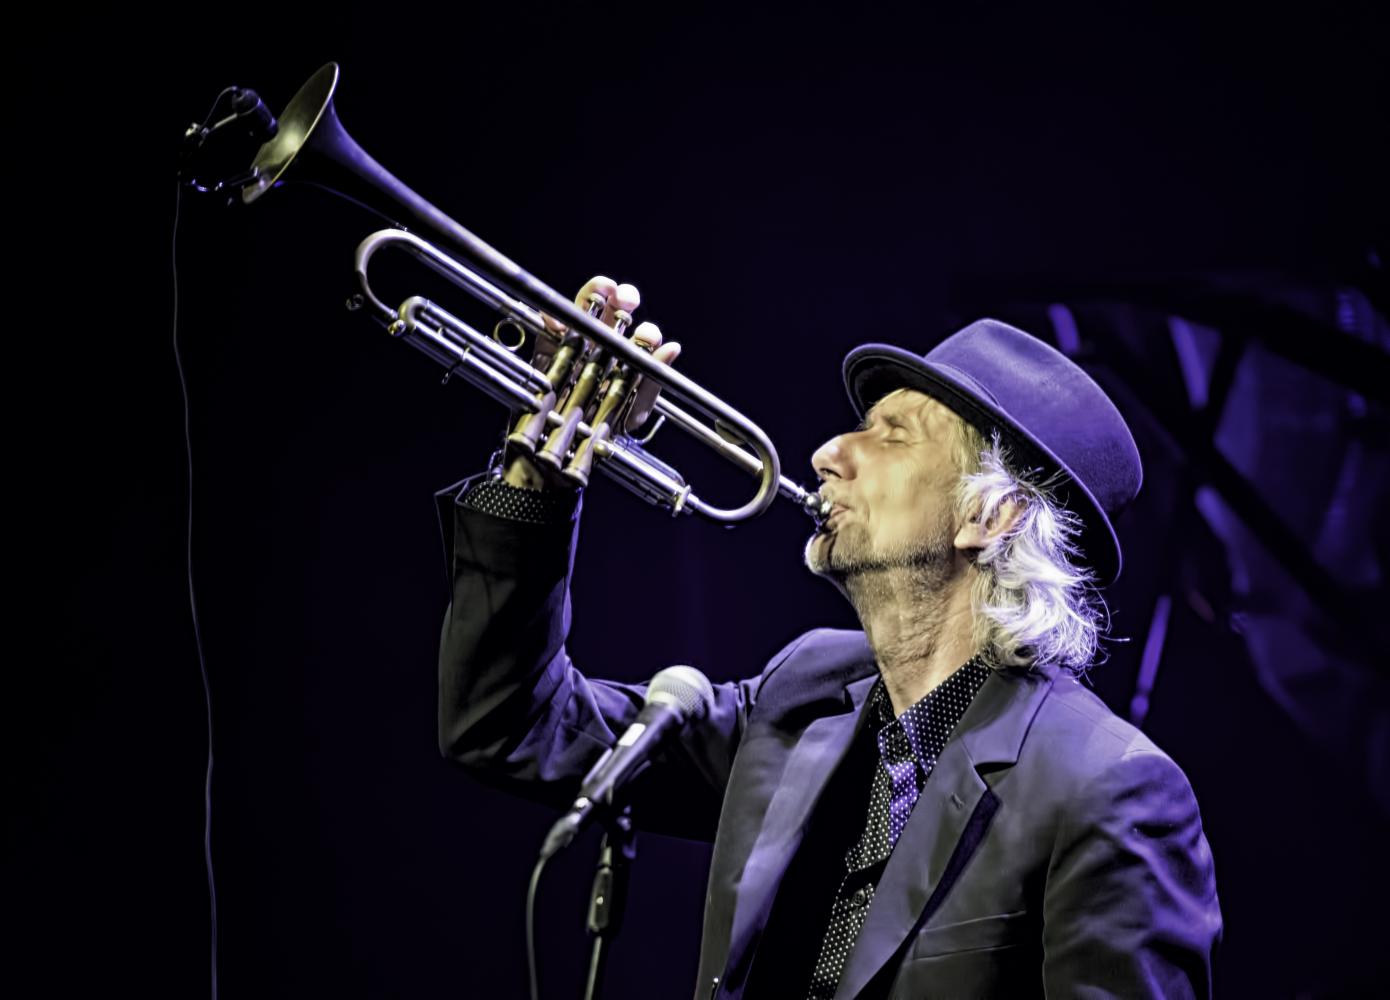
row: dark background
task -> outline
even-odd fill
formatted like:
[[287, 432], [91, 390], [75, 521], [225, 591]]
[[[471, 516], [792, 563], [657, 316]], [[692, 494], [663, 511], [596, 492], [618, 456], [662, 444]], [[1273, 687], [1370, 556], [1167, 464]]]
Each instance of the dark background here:
[[[645, 316], [686, 347], [680, 367], [764, 425], [792, 476], [808, 478], [810, 451], [853, 419], [838, 379], [843, 352], [870, 339], [921, 349], [986, 312], [1048, 336], [1045, 305], [1075, 287], [1243, 279], [1258, 290], [1375, 288], [1386, 247], [1386, 21], [1382, 5], [1141, 4], [809, 9], [418, 4], [403, 2], [141, 13], [44, 10], [12, 37], [23, 70], [11, 145], [13, 492], [18, 633], [10, 663], [5, 887], [20, 996], [128, 986], [147, 996], [202, 996], [209, 987], [209, 909], [202, 854], [207, 724], [184, 565], [188, 502], [183, 406], [171, 343], [176, 160], [180, 135], [229, 83], [254, 87], [278, 110], [322, 62], [341, 61], [340, 117], [361, 145], [426, 197], [555, 287], [570, 292], [595, 272], [640, 285]], [[483, 467], [504, 423], [501, 410], [343, 307], [353, 247], [376, 223], [319, 190], [286, 188], [247, 210], [185, 197], [178, 237], [178, 318], [193, 448], [193, 563], [214, 730], [213, 833], [223, 996], [521, 997], [525, 987], [522, 917], [526, 878], [550, 814], [482, 787], [438, 757], [434, 727], [435, 643], [446, 596], [431, 492]], [[1313, 728], [1353, 735], [1331, 750], [1263, 686], [1229, 609], [1223, 550], [1191, 507], [1182, 449], [1126, 403], [1149, 463], [1146, 496], [1121, 524], [1128, 569], [1110, 596], [1117, 642], [1093, 682], [1125, 714], [1154, 604], [1176, 551], [1188, 553], [1146, 728], [1191, 776], [1215, 855], [1226, 930], [1217, 989], [1233, 996], [1371, 996], [1386, 979], [1386, 777], [1356, 733], [1384, 734], [1384, 660], [1370, 663], [1369, 696], [1317, 701]], [[801, 629], [854, 623], [839, 596], [799, 567], [808, 522], [785, 505], [735, 531], [667, 519], [600, 479], [586, 500], [571, 652], [591, 674], [638, 680], [673, 662], [692, 662], [717, 680], [746, 675]], [[612, 956], [611, 996], [686, 996], [694, 975], [708, 846], [644, 837], [627, 927]], [[591, 836], [551, 868], [542, 887], [539, 937], [547, 996], [579, 992]], [[1331, 410], [1287, 392], [1279, 398], [1306, 447], [1333, 440]], [[1375, 575], [1333, 634], [1372, 635], [1384, 586]], [[1077, 311], [1102, 368], [1114, 324]], [[734, 501], [744, 483], [716, 466], [700, 491]], [[1292, 475], [1284, 494], [1316, 489], [1317, 475]], [[1160, 392], [1161, 371], [1121, 379]], [[1322, 693], [1353, 690], [1329, 672]]]

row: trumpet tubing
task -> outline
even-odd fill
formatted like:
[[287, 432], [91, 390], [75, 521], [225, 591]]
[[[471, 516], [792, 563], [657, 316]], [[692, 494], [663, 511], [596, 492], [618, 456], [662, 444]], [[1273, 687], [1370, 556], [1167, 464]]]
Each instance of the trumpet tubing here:
[[[373, 232], [357, 248], [354, 267], [361, 292], [353, 300], [389, 331], [518, 414], [507, 438], [509, 448], [526, 452], [575, 484], [586, 484], [595, 467], [645, 500], [677, 513], [693, 513], [727, 525], [761, 514], [780, 494], [820, 522], [830, 505], [781, 475], [777, 453], [763, 430], [733, 407], [677, 371], [655, 360], [622, 335], [631, 317], [620, 314], [613, 329], [600, 322], [606, 303], [598, 297], [581, 306], [544, 284], [412, 191], [368, 155], [342, 127], [333, 104], [340, 72], [332, 62], [315, 73], [284, 109], [277, 134], [262, 146], [240, 193], [248, 205], [287, 179], [311, 179], [412, 228]], [[678, 473], [625, 433], [626, 416], [639, 383], [652, 378], [662, 389], [654, 407], [659, 421], [674, 424], [756, 479], [755, 493], [742, 505], [721, 508], [699, 497]], [[545, 371], [516, 355], [522, 344], [504, 345], [428, 299], [416, 295], [392, 306], [375, 294], [368, 275], [373, 257], [384, 248], [406, 252], [502, 316], [494, 333], [509, 325], [551, 349]], [[558, 334], [546, 323], [547, 317], [565, 327]]]

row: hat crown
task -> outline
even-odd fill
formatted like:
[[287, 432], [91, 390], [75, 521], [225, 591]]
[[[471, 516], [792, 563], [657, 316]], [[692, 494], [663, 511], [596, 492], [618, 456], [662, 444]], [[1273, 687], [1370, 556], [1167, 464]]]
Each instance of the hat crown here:
[[993, 319], [981, 319], [952, 335], [923, 357], [928, 364], [953, 367], [978, 385], [996, 405], [1029, 431], [1066, 465], [1069, 473], [1089, 488], [1107, 514], [1116, 515], [1136, 496], [1142, 481], [1142, 467], [1133, 437], [1114, 404], [1092, 377], [1058, 350], [1022, 330]]

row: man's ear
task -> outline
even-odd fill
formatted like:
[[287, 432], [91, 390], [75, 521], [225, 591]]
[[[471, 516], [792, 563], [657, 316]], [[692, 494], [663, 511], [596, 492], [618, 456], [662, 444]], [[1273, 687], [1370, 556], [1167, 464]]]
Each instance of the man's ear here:
[[976, 517], [968, 520], [959, 528], [953, 543], [958, 552], [977, 552], [1007, 533], [1012, 529], [1024, 509], [1025, 501], [1015, 495], [1002, 502], [991, 521], [985, 522]]

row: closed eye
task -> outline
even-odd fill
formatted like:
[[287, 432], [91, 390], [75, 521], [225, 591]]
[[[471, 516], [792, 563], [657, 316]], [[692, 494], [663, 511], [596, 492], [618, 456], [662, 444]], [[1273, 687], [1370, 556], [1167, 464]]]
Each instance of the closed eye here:
[[870, 413], [860, 423], [856, 431], [862, 433], [868, 431], [877, 423], [881, 422], [887, 426], [888, 430], [884, 439], [887, 443], [900, 444], [913, 444], [913, 433], [909, 425], [896, 415], [888, 414]]
[[905, 423], [894, 417], [887, 417], [884, 422], [889, 426], [888, 441], [896, 443], [910, 443], [913, 437], [912, 431]]

